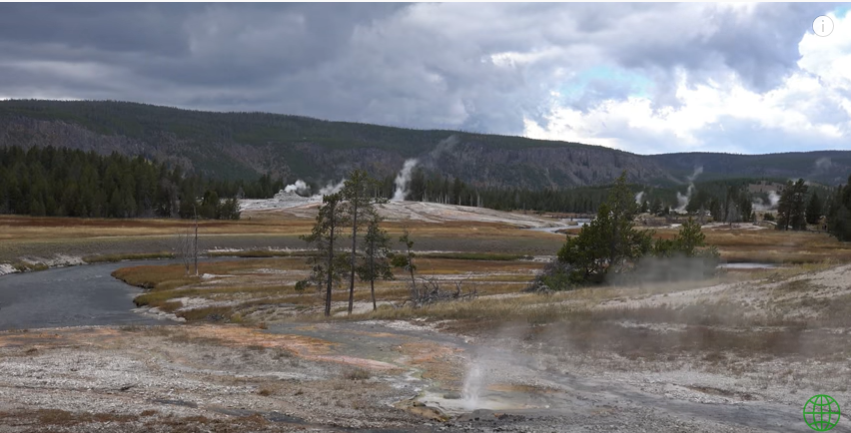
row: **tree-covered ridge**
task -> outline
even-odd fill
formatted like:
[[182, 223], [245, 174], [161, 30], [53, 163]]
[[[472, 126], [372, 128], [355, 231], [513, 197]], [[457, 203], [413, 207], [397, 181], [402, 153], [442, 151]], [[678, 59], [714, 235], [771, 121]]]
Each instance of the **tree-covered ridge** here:
[[[704, 153], [643, 156], [599, 146], [478, 133], [441, 130], [420, 130], [347, 122], [328, 121], [282, 114], [205, 112], [117, 101], [55, 101], [9, 100], [0, 102], [0, 146], [73, 148], [107, 155], [113, 152], [182, 164], [185, 171], [223, 178], [251, 180], [266, 172], [291, 182], [298, 178], [322, 184], [339, 180], [342, 174], [361, 168], [378, 180], [397, 173], [407, 158], [419, 158], [427, 163], [429, 170], [446, 177], [456, 177], [477, 188], [560, 189], [613, 183], [622, 171], [628, 171], [628, 182], [661, 187], [674, 187], [688, 184], [685, 179], [696, 167], [704, 167], [703, 180], [725, 179], [746, 176], [762, 177], [799, 178], [830, 184], [840, 183], [851, 170], [851, 151], [833, 151], [767, 155], [737, 155]], [[451, 137], [454, 144], [438, 152]]]
[[194, 217], [195, 211], [203, 218], [235, 219], [240, 216], [236, 196], [269, 197], [281, 188], [281, 182], [264, 175], [252, 182], [207, 179], [199, 175], [186, 175], [180, 166], [173, 167], [137, 156], [132, 158], [114, 153], [108, 156], [77, 150], [33, 147], [26, 151], [18, 147], [0, 148], [0, 213], [40, 216], [113, 217], [121, 218], [158, 216], [163, 217], [180, 216], [185, 218]]

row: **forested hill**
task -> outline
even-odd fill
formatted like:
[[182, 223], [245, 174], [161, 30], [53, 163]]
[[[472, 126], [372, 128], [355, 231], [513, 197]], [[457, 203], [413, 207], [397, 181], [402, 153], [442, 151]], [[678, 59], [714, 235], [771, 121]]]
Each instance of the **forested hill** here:
[[339, 179], [352, 168], [365, 168], [377, 177], [392, 175], [401, 168], [405, 159], [415, 157], [420, 160], [420, 167], [482, 187], [514, 187], [537, 188], [610, 184], [623, 170], [627, 170], [630, 182], [662, 186], [686, 183], [685, 177], [701, 165], [707, 178], [758, 176], [807, 179], [832, 185], [844, 181], [851, 172], [851, 152], [843, 151], [748, 156], [706, 153], [642, 156], [598, 146], [451, 131], [406, 129], [355, 123], [326, 121], [302, 117], [261, 113], [222, 113], [185, 110], [134, 103], [107, 101], [16, 101], [0, 101], [0, 146], [56, 146], [108, 154], [114, 152], [181, 164], [186, 169], [211, 177], [229, 179], [256, 179], [259, 173], [268, 173], [290, 181], [299, 178], [320, 183]]

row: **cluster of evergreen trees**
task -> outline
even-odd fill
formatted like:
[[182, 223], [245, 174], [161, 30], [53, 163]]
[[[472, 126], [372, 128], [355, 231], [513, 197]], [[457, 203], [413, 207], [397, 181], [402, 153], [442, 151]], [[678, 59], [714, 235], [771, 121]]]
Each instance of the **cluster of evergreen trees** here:
[[806, 200], [808, 187], [803, 179], [800, 179], [796, 182], [788, 181], [782, 193], [778, 204], [777, 215], [777, 229], [782, 230], [806, 230], [808, 221], [817, 221], [821, 214], [821, 209], [816, 209], [813, 205], [813, 200], [819, 201], [817, 195], [813, 193], [810, 203], [812, 209], [808, 209], [806, 205]]
[[[310, 234], [302, 237], [318, 253], [308, 258], [308, 263], [312, 268], [311, 276], [296, 284], [296, 290], [302, 291], [309, 286], [314, 286], [325, 294], [325, 315], [330, 317], [331, 309], [332, 288], [344, 280], [348, 280], [348, 314], [352, 313], [356, 275], [362, 281], [370, 281], [373, 308], [377, 308], [374, 287], [375, 280], [392, 279], [391, 264], [392, 256], [389, 245], [389, 236], [380, 226], [382, 219], [376, 211], [373, 205], [384, 200], [376, 199], [373, 193], [376, 183], [365, 171], [355, 170], [345, 181], [341, 191], [323, 196], [323, 202], [319, 209], [315, 224]], [[348, 228], [351, 239], [351, 249], [344, 253], [338, 251], [344, 233]]]
[[[535, 289], [562, 290], [585, 284], [598, 284], [604, 282], [609, 275], [629, 273], [633, 278], [637, 270], [648, 267], [647, 257], [653, 257], [652, 267], [667, 271], [647, 273], [655, 279], [666, 279], [702, 276], [714, 272], [719, 256], [715, 248], [705, 248], [705, 238], [698, 223], [690, 218], [682, 227], [677, 237], [673, 240], [659, 239], [654, 240], [652, 231], [634, 229], [634, 218], [639, 210], [632, 193], [626, 183], [625, 172], [612, 187], [605, 203], [600, 206], [595, 219], [582, 228], [578, 236], [569, 238], [558, 253], [556, 262], [550, 265], [537, 281]], [[681, 270], [685, 267], [687, 272], [670, 272], [674, 268]], [[671, 260], [682, 260], [675, 264]]]
[[685, 209], [689, 213], [699, 213], [703, 211], [708, 211], [714, 220], [720, 222], [742, 222], [753, 221], [755, 217], [751, 194], [746, 190], [746, 185], [738, 182], [722, 183], [715, 182], [710, 185], [701, 185], [690, 199]]
[[192, 218], [197, 213], [202, 218], [239, 219], [238, 195], [250, 197], [270, 197], [281, 188], [284, 182], [263, 175], [255, 182], [238, 181], [234, 182], [210, 180], [197, 175], [188, 175], [178, 166], [171, 168], [166, 164], [150, 161], [141, 157], [132, 158], [114, 153], [107, 156], [76, 150], [33, 147], [27, 150], [17, 147], [1, 147], [0, 152], [0, 213], [41, 216], [108, 217], [122, 218], [158, 216]]

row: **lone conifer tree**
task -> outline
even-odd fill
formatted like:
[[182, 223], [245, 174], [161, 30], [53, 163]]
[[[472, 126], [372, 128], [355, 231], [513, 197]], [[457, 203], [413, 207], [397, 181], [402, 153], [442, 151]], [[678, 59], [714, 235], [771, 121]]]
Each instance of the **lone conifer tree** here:
[[351, 233], [352, 241], [348, 267], [349, 281], [348, 314], [352, 314], [353, 308], [354, 286], [355, 275], [357, 272], [356, 262], [357, 258], [357, 239], [359, 227], [365, 223], [366, 218], [361, 218], [366, 216], [372, 208], [372, 199], [369, 193], [369, 189], [373, 185], [373, 181], [364, 170], [354, 170], [344, 184], [341, 194], [345, 202], [342, 207], [342, 212], [346, 219], [351, 225], [352, 230]]
[[380, 228], [381, 217], [373, 210], [369, 211], [365, 236], [364, 237], [364, 259], [362, 264], [357, 271], [358, 275], [361, 280], [370, 282], [371, 297], [373, 305], [373, 310], [377, 309], [374, 284], [376, 279], [389, 280], [394, 278], [389, 260], [391, 254], [389, 246], [390, 238], [386, 231]]
[[[301, 237], [317, 250], [317, 254], [308, 258], [308, 263], [313, 265], [311, 277], [307, 280], [321, 288], [321, 284], [325, 283], [325, 316], [330, 316], [331, 312], [332, 289], [335, 281], [339, 280], [339, 267], [335, 255], [334, 243], [339, 235], [337, 228], [341, 221], [340, 208], [342, 196], [339, 192], [323, 196], [323, 203], [316, 218], [316, 222], [310, 235]], [[300, 282], [301, 287], [305, 285]]]
[[806, 220], [808, 224], [818, 224], [823, 212], [823, 205], [821, 200], [819, 197], [817, 192], [813, 192], [807, 207], [806, 212]]

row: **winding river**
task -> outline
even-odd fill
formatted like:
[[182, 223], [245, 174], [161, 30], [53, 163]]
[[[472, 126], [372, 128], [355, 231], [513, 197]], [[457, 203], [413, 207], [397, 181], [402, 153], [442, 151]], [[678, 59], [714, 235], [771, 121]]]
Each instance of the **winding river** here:
[[131, 311], [134, 306], [132, 299], [143, 291], [113, 278], [110, 274], [117, 269], [129, 266], [154, 263], [154, 261], [136, 261], [78, 266], [52, 269], [37, 272], [0, 276], [0, 330], [74, 326], [101, 325], [144, 324], [163, 323], [155, 319], [146, 317]]

